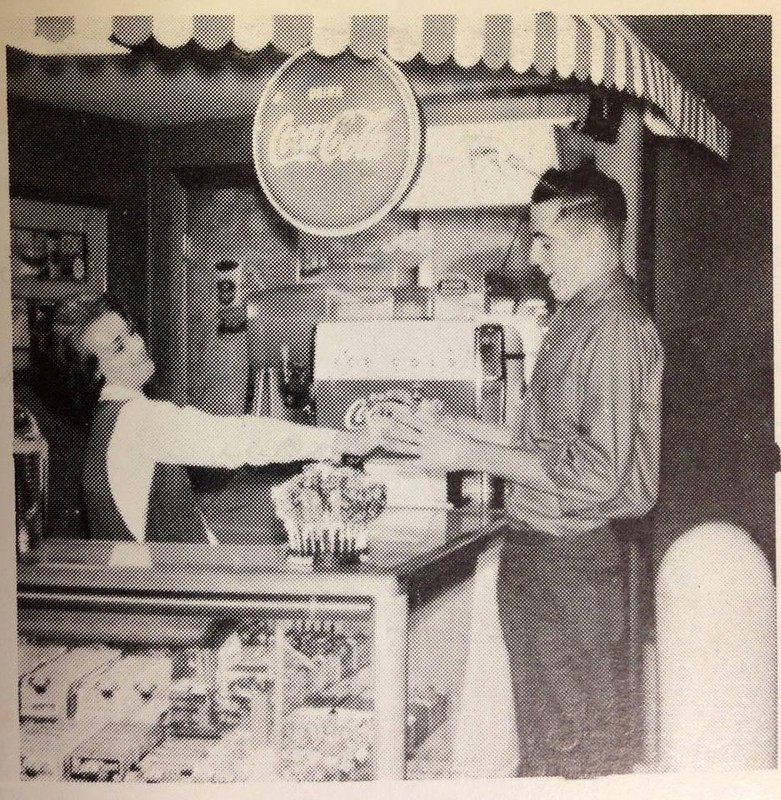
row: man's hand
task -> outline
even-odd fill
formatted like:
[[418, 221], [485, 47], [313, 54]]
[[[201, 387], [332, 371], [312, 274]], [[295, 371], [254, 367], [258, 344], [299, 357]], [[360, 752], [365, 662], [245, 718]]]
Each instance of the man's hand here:
[[420, 426], [421, 430], [420, 449], [421, 465], [428, 468], [450, 471], [473, 470], [472, 460], [478, 443], [466, 434], [460, 426], [458, 418], [440, 417], [421, 420]]
[[513, 444], [509, 429], [468, 418], [441, 417], [419, 422], [421, 433], [420, 450], [421, 466], [439, 470], [486, 473], [525, 485], [534, 490], [555, 495], [557, 490], [542, 466], [538, 454], [520, 448]]
[[387, 453], [412, 457], [419, 457], [421, 453], [421, 430], [402, 425], [396, 424], [387, 426], [379, 433], [351, 432], [339, 432], [336, 447], [342, 452], [364, 458], [376, 452], [383, 451]]

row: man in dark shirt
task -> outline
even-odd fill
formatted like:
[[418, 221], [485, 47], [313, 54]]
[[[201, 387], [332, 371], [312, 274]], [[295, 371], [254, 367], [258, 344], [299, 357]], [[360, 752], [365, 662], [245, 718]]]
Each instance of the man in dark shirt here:
[[643, 516], [654, 504], [658, 485], [662, 353], [655, 327], [640, 308], [634, 283], [622, 269], [621, 248], [627, 206], [619, 185], [590, 166], [569, 171], [548, 170], [533, 192], [530, 219], [533, 238], [531, 260], [547, 274], [558, 305], [536, 360], [516, 431], [467, 420], [441, 420], [428, 424], [423, 435], [423, 457], [431, 466], [490, 473], [506, 480], [505, 505], [510, 521], [499, 567], [497, 594], [499, 616], [509, 656], [521, 753], [519, 774], [582, 776], [618, 772], [630, 767], [621, 752], [625, 730], [621, 707], [625, 633], [625, 608], [621, 551], [611, 523], [618, 518]]

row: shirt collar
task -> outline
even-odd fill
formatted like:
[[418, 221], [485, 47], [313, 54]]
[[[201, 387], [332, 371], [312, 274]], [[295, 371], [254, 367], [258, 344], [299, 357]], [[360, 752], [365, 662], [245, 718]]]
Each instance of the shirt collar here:
[[110, 401], [122, 401], [145, 397], [144, 393], [140, 390], [119, 384], [105, 384], [102, 389], [99, 398], [99, 402]]
[[569, 314], [582, 312], [604, 298], [619, 286], [627, 282], [629, 278], [622, 266], [616, 266], [598, 277], [574, 295], [571, 299], [561, 306], [561, 312], [565, 311]]
[[628, 277], [622, 266], [617, 266], [597, 278], [585, 287], [573, 298], [572, 302], [582, 306], [588, 306], [601, 299], [613, 289], [618, 284], [627, 280]]

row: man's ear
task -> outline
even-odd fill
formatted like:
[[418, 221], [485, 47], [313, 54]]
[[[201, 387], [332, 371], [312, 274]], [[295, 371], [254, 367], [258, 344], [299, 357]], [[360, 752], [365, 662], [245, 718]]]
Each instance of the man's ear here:
[[603, 229], [592, 221], [588, 219], [573, 217], [570, 221], [572, 225], [573, 239], [576, 250], [583, 260], [590, 260], [594, 258], [601, 252], [604, 247], [605, 242]]

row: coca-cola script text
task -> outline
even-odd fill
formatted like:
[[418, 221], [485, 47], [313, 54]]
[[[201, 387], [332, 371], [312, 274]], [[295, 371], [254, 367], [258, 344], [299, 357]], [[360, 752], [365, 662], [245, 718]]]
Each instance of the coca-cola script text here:
[[271, 165], [278, 168], [293, 163], [319, 162], [326, 164], [355, 161], [379, 161], [387, 154], [391, 128], [389, 124], [397, 112], [393, 107], [383, 107], [378, 109], [362, 108], [346, 108], [327, 121], [309, 124], [296, 122], [292, 113], [285, 114], [278, 120], [271, 133], [268, 144], [268, 158]]

